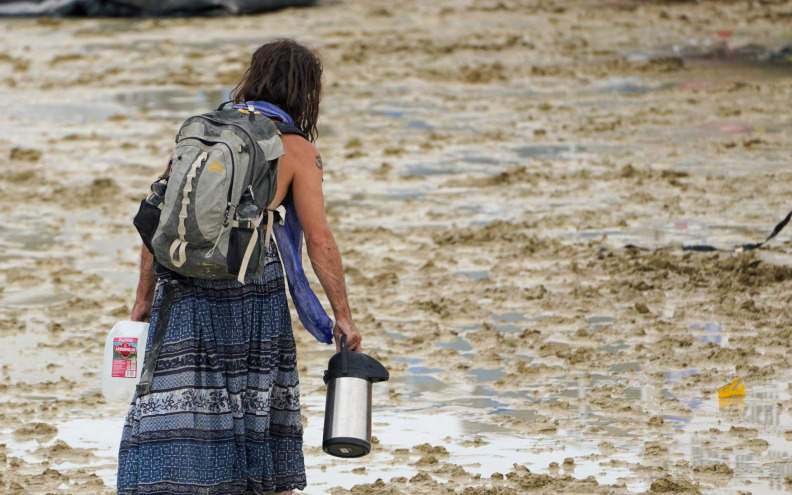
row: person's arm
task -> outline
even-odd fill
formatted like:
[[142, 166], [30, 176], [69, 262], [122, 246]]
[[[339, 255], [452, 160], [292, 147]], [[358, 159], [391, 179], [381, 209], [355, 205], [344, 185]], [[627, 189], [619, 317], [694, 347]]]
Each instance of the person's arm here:
[[291, 135], [286, 135], [283, 140], [288, 140], [289, 153], [282, 158], [289, 163], [285, 164], [293, 171], [292, 187], [293, 199], [296, 211], [304, 232], [307, 252], [313, 268], [330, 302], [336, 322], [333, 331], [336, 341], [336, 348], [340, 351], [340, 338], [342, 334], [347, 336], [347, 349], [360, 351], [362, 338], [352, 319], [347, 296], [341, 257], [326, 218], [322, 188], [323, 167], [319, 153], [314, 146], [301, 138]]
[[137, 289], [136, 299], [131, 312], [131, 321], [138, 321], [149, 322], [152, 311], [152, 305], [156, 287], [156, 279], [154, 275], [153, 266], [154, 257], [143, 244], [141, 248], [140, 277]]
[[[152, 310], [152, 306], [156, 288], [156, 278], [153, 271], [154, 263], [154, 257], [144, 244], [141, 247], [140, 276], [136, 294], [136, 299], [131, 311], [131, 321], [141, 321], [146, 322], [150, 321]], [[172, 165], [173, 151], [169, 156], [165, 171], [158, 177], [158, 181], [167, 181], [171, 171]]]

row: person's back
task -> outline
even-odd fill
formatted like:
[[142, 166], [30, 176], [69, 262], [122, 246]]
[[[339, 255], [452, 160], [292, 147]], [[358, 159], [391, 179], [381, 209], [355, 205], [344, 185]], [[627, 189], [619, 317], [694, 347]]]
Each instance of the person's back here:
[[[268, 253], [263, 276], [254, 280], [193, 280], [181, 285], [168, 308], [170, 315], [149, 395], [135, 396], [124, 429], [119, 456], [118, 487], [119, 494], [172, 493], [217, 493], [285, 492], [306, 487], [302, 448], [302, 431], [295, 347], [281, 266], [273, 243]], [[313, 141], [317, 138], [316, 122], [321, 91], [321, 62], [315, 53], [291, 40], [277, 40], [258, 49], [232, 97], [276, 120], [294, 126], [300, 133], [283, 133], [284, 154], [280, 161], [274, 207], [291, 201], [304, 231], [309, 258], [331, 304], [336, 321], [333, 329], [337, 350], [341, 334], [347, 336], [347, 348], [361, 350], [361, 337], [350, 315], [339, 252], [326, 219], [322, 189], [323, 163]], [[163, 280], [155, 286], [152, 255], [142, 248], [141, 277], [131, 319], [150, 320], [152, 329], [161, 313]]]

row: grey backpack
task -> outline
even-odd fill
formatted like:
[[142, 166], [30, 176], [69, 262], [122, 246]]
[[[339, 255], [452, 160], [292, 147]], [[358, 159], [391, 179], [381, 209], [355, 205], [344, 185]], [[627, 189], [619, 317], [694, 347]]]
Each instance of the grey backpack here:
[[[159, 222], [151, 242], [153, 253], [161, 265], [183, 276], [204, 279], [236, 279], [241, 282], [261, 276], [270, 241], [273, 218], [272, 203], [277, 187], [278, 158], [284, 154], [281, 134], [271, 120], [249, 108], [224, 109], [224, 103], [215, 111], [189, 118], [183, 123], [177, 136], [170, 175], [160, 209]], [[266, 233], [261, 236], [262, 222], [267, 217]]]

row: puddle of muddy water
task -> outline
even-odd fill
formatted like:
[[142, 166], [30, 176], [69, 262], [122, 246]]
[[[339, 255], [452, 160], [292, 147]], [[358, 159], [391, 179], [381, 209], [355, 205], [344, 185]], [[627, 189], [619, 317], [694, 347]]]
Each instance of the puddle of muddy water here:
[[[61, 342], [69, 340], [79, 340], [97, 345], [94, 331], [85, 331], [81, 322], [73, 320], [64, 321], [62, 325], [68, 332], [50, 333], [35, 317], [26, 318], [26, 325], [13, 334], [7, 334], [2, 337], [3, 344], [0, 348], [0, 361], [4, 366], [0, 376], [12, 383], [26, 383], [30, 384], [56, 382], [62, 378], [80, 383], [86, 383], [85, 369], [80, 366], [75, 366], [73, 353], [66, 352], [52, 353], [42, 365], [41, 358], [41, 347], [56, 348]], [[94, 372], [101, 369], [101, 357], [92, 364]], [[7, 398], [17, 393], [15, 387], [9, 387]], [[99, 386], [99, 377], [89, 378], [94, 381]], [[93, 389], [90, 393], [97, 392]]]
[[73, 259], [74, 267], [86, 273], [96, 274], [115, 285], [117, 289], [134, 289], [137, 285], [139, 277], [137, 271], [121, 264], [122, 261], [138, 261], [140, 254], [140, 238], [131, 228], [129, 233], [122, 235], [117, 235], [109, 237], [91, 239], [87, 244], [85, 252], [99, 255], [90, 258], [78, 257]]
[[460, 352], [471, 351], [474, 349], [469, 342], [462, 337], [458, 337], [455, 341], [447, 343], [441, 342], [436, 343], [437, 346], [440, 347], [452, 349]]
[[44, 307], [55, 304], [60, 303], [68, 299], [73, 295], [50, 286], [40, 286], [33, 290], [17, 290], [13, 289], [5, 290], [0, 295], [0, 307], [13, 308], [19, 309], [26, 308]]
[[[76, 95], [71, 95], [67, 92], [62, 99], [55, 101], [44, 101], [34, 102], [18, 99], [16, 95], [12, 96], [0, 93], [0, 98], [4, 103], [5, 118], [11, 121], [26, 121], [40, 116], [39, 109], [44, 105], [47, 109], [47, 123], [54, 126], [81, 124], [93, 121], [105, 121], [112, 115], [118, 111], [118, 107], [104, 102], [100, 99], [87, 101], [87, 94], [81, 98]], [[5, 126], [4, 133], [7, 137], [14, 136], [16, 132], [26, 131], [17, 126]], [[34, 126], [28, 126], [27, 131], [41, 133], [40, 127]]]
[[591, 155], [612, 153], [618, 151], [619, 147], [615, 145], [593, 144], [570, 143], [568, 144], [550, 144], [521, 146], [514, 149], [514, 151], [520, 158], [533, 158], [551, 160], [575, 160], [588, 157]]
[[[736, 471], [729, 483], [718, 488], [722, 490], [734, 490], [749, 485], [752, 493], [773, 494], [787, 493], [784, 478], [792, 473], [792, 465], [788, 461], [792, 453], [792, 444], [786, 440], [783, 433], [792, 427], [792, 415], [778, 407], [778, 401], [787, 401], [790, 397], [785, 383], [749, 386], [745, 398], [723, 401], [716, 397], [699, 401], [694, 414], [688, 418], [667, 417], [677, 430], [673, 451], [680, 453], [694, 466], [703, 466], [723, 462]], [[730, 429], [735, 428], [749, 428], [748, 438], [742, 438]], [[758, 443], [746, 442], [752, 438], [760, 439]]]
[[424, 366], [411, 366], [406, 369], [407, 373], [416, 374], [429, 374], [438, 373], [444, 370], [440, 368], [432, 368]]
[[699, 369], [687, 369], [683, 370], [665, 372], [664, 376], [666, 380], [666, 383], [680, 380], [699, 373]]
[[[592, 82], [590, 92], [595, 94], [600, 93], [615, 93], [621, 95], [637, 95], [651, 92], [664, 90], [674, 86], [674, 83], [661, 83], [643, 78], [634, 76], [626, 77], [613, 77], [602, 80]], [[584, 90], [584, 94], [589, 92]]]
[[[416, 408], [398, 413], [379, 410], [384, 428], [399, 425], [399, 431], [419, 431], [419, 427], [401, 427], [407, 416], [414, 416], [406, 422], [418, 422], [427, 413], [444, 417], [443, 426], [449, 437], [465, 439], [474, 430], [491, 444], [490, 450], [471, 453], [430, 428], [412, 441], [405, 441], [405, 437], [392, 438], [389, 433], [378, 434], [383, 447], [409, 447], [425, 442], [446, 446], [454, 463], [483, 476], [505, 469], [503, 451], [513, 450], [511, 459], [530, 468], [534, 472], [546, 472], [548, 462], [562, 463], [566, 457], [575, 457], [574, 477], [595, 476], [600, 483], [614, 482], [619, 477], [632, 492], [646, 490], [646, 481], [640, 481], [628, 468], [617, 475], [596, 462], [578, 460], [598, 453], [598, 446], [578, 439], [570, 432], [557, 431], [556, 438], [565, 437], [563, 450], [557, 442], [534, 438], [523, 438], [519, 446], [513, 445], [508, 429], [489, 430], [480, 424], [488, 415], [506, 415], [529, 421], [537, 420], [537, 410], [514, 407], [514, 400], [522, 396], [512, 393], [498, 393], [483, 386], [460, 388], [430, 377], [406, 380], [398, 382], [416, 392], [409, 397]], [[788, 391], [779, 386], [759, 386], [749, 391], [748, 397], [729, 401], [674, 394], [667, 388], [628, 385], [612, 397], [618, 400], [638, 401], [650, 410], [658, 406], [661, 397], [675, 398], [692, 410], [689, 416], [665, 415], [665, 421], [677, 432], [672, 435], [673, 449], [694, 466], [705, 466], [724, 461], [736, 474], [725, 487], [735, 489], [750, 483], [755, 493], [784, 493], [783, 478], [792, 472], [792, 463], [771, 461], [777, 458], [788, 458], [792, 449], [781, 433], [792, 427], [792, 417], [777, 407], [778, 400], [788, 400]], [[620, 420], [589, 411], [585, 403], [580, 406], [581, 422], [604, 433], [604, 438], [617, 447], [618, 454], [605, 457], [639, 465], [642, 453], [628, 440], [645, 436], [642, 430], [622, 427]], [[622, 373], [643, 370], [642, 363], [625, 362], [613, 365], [606, 374], [594, 374], [566, 383], [556, 397], [544, 395], [541, 402], [552, 402], [561, 397], [586, 400], [589, 388], [633, 383], [634, 377]], [[740, 423], [770, 426], [780, 432], [771, 440], [772, 434], [760, 433], [758, 437], [768, 441], [768, 447], [758, 449], [748, 446], [729, 447], [707, 437], [714, 429], [735, 426], [733, 413], [727, 411], [736, 411]], [[502, 375], [502, 370], [477, 368], [469, 372], [468, 378], [475, 382], [489, 382]], [[664, 372], [666, 383], [673, 384], [698, 373], [697, 368]], [[704, 335], [720, 336], [724, 330], [716, 323], [691, 324], [691, 329]], [[493, 314], [493, 321], [527, 321], [523, 313]], [[616, 354], [625, 346], [623, 341], [617, 340], [605, 346], [607, 351]], [[383, 475], [397, 476], [386, 471], [378, 473], [368, 472], [365, 479], [357, 482], [370, 482]], [[590, 323], [612, 323], [612, 316], [592, 316]], [[415, 365], [408, 372], [420, 373], [434, 370]], [[718, 489], [702, 479], [702, 490]], [[462, 337], [448, 345], [464, 347]], [[465, 397], [448, 400], [450, 395]], [[724, 427], [724, 413], [729, 415]], [[424, 400], [426, 409], [420, 408]]]
[[724, 347], [728, 347], [729, 341], [729, 336], [718, 324], [711, 322], [703, 324], [696, 324], [689, 326], [690, 329], [695, 330], [692, 335], [699, 340], [705, 343], [714, 343]]
[[[568, 474], [580, 479], [593, 475], [600, 484], [625, 483], [628, 490], [637, 493], [648, 489], [648, 481], [634, 473], [629, 466], [640, 463], [640, 448], [628, 440], [641, 437], [641, 432], [621, 429], [618, 419], [588, 412], [583, 404], [580, 419], [589, 427], [599, 428], [605, 435], [591, 441], [582, 430], [561, 430], [550, 436], [524, 436], [493, 424], [488, 418], [498, 414], [535, 422], [539, 417], [535, 409], [525, 408], [526, 400], [513, 393], [498, 393], [482, 385], [449, 384], [421, 373], [435, 373], [438, 369], [421, 366], [421, 359], [401, 358], [411, 365], [407, 374], [388, 383], [410, 398], [409, 407], [384, 405], [387, 399], [384, 387], [374, 387], [373, 433], [378, 441], [369, 457], [341, 460], [316, 452], [322, 441], [324, 396], [312, 393], [302, 399], [308, 422], [305, 432], [306, 462], [311, 494], [328, 494], [333, 486], [341, 486], [348, 489], [357, 484], [400, 476], [411, 477], [416, 470], [409, 464], [421, 456], [411, 448], [425, 443], [446, 448], [450, 455], [446, 460], [482, 477], [508, 472], [514, 463], [526, 466], [534, 473], [547, 473], [551, 462], [562, 465], [565, 458], [574, 457], [575, 464]], [[725, 403], [716, 399], [680, 398], [694, 410], [688, 418], [666, 415], [665, 419], [675, 430], [672, 450], [697, 467], [725, 461], [736, 472], [727, 487], [736, 488], [750, 481], [754, 493], [783, 494], [783, 477], [792, 473], [790, 463], [768, 461], [791, 456], [792, 449], [780, 433], [792, 427], [792, 416], [777, 407], [777, 402], [789, 400], [789, 392], [781, 384], [749, 387], [747, 397]], [[59, 434], [46, 444], [61, 440], [73, 447], [94, 449], [97, 456], [90, 464], [109, 487], [115, 484], [114, 463], [123, 422], [123, 413], [120, 409], [114, 418], [97, 419], [76, 411], [71, 419], [55, 425]], [[739, 445], [730, 447], [721, 441], [731, 425], [769, 427], [780, 434], [759, 433], [758, 437], [768, 442], [768, 447], [760, 451]], [[557, 397], [585, 398], [589, 388], [620, 384], [618, 374], [606, 373], [568, 380]], [[8, 430], [0, 430], [0, 436], [12, 455], [19, 456], [32, 463], [41, 462], [29, 454], [41, 445], [33, 441], [14, 440]], [[666, 391], [651, 388], [628, 386], [623, 389], [625, 400], [638, 400], [650, 408], [657, 395]], [[615, 445], [617, 452], [601, 457], [599, 444], [604, 439]], [[665, 373], [668, 381], [690, 376], [695, 370]], [[411, 450], [407, 460], [395, 458], [392, 452], [398, 448]], [[491, 380], [499, 371], [478, 369], [472, 374], [494, 374], [476, 377]], [[731, 415], [726, 427], [720, 422], [728, 411], [739, 415], [737, 423]], [[607, 464], [610, 460], [623, 462], [624, 468]]]
[[485, 369], [477, 368], [470, 371], [467, 375], [468, 378], [475, 382], [493, 382], [499, 379], [504, 375], [504, 371], [500, 369]]
[[209, 111], [229, 99], [230, 88], [204, 90], [175, 87], [170, 88], [161, 88], [119, 93], [113, 98], [117, 103], [136, 111], [145, 111], [150, 115], [171, 117], [183, 119], [190, 115]]
[[[392, 450], [396, 448], [409, 448], [426, 443], [447, 448], [449, 455], [448, 462], [458, 465], [468, 472], [488, 477], [497, 472], [505, 473], [512, 469], [513, 464], [525, 465], [533, 472], [546, 473], [551, 462], [562, 464], [566, 457], [576, 458], [573, 476], [579, 479], [594, 475], [600, 483], [616, 483], [619, 478], [633, 476], [627, 468], [603, 468], [598, 461], [587, 461], [585, 457], [597, 451], [598, 446], [572, 434], [561, 448], [549, 437], [526, 438], [498, 428], [493, 431], [484, 424], [468, 419], [456, 412], [439, 410], [431, 413], [382, 408], [374, 408], [374, 435], [379, 441], [369, 456], [361, 459], [331, 460], [323, 454], [306, 456], [311, 493], [328, 493], [333, 486], [341, 486], [348, 489], [358, 483], [370, 483], [379, 478], [386, 480], [398, 476], [410, 477], [416, 473], [407, 463], [394, 460]], [[321, 444], [321, 416], [310, 420], [305, 433], [306, 446]], [[535, 419], [535, 413], [508, 409], [495, 409], [496, 414], [508, 414], [528, 420]], [[644, 481], [636, 481], [627, 485], [637, 491], [646, 488]], [[353, 468], [366, 467], [364, 474], [351, 475]], [[409, 462], [414, 462], [421, 455], [411, 452]], [[321, 404], [308, 404], [308, 408], [320, 408]], [[482, 438], [483, 442], [472, 443], [476, 437]], [[466, 441], [472, 441], [468, 447], [460, 446]], [[438, 481], [445, 481], [438, 476]]]
[[613, 342], [597, 348], [599, 350], [614, 355], [619, 354], [622, 350], [630, 348], [631, 346], [625, 343], [623, 339], [619, 339]]
[[79, 417], [54, 424], [59, 429], [54, 438], [50, 439], [43, 443], [35, 440], [24, 440], [12, 435], [10, 430], [0, 430], [0, 437], [5, 445], [9, 456], [17, 457], [30, 464], [39, 465], [43, 461], [30, 453], [40, 448], [51, 446], [58, 442], [64, 442], [73, 448], [91, 449], [95, 457], [81, 461], [78, 466], [71, 462], [47, 465], [53, 469], [68, 469], [73, 468], [90, 469], [103, 480], [108, 487], [114, 487], [116, 480], [116, 470], [117, 454], [123, 427], [123, 417], [117, 418], [98, 418], [92, 413], [83, 412]]
[[508, 312], [507, 313], [495, 314], [492, 315], [492, 326], [502, 332], [510, 333], [511, 332], [521, 332], [525, 327], [523, 322], [527, 322], [528, 320], [523, 312]]
[[520, 157], [524, 158], [520, 148], [514, 153], [502, 152], [482, 155], [480, 148], [466, 147], [449, 147], [444, 149], [442, 154], [435, 156], [421, 157], [420, 161], [409, 160], [405, 163], [396, 165], [395, 172], [404, 177], [414, 176], [423, 177], [478, 174], [483, 175], [490, 175], [508, 170], [511, 167], [515, 167], [521, 164]]
[[487, 269], [483, 270], [466, 270], [454, 272], [455, 274], [459, 274], [464, 275], [470, 278], [471, 280], [476, 281], [486, 279], [490, 277], [490, 271]]
[[498, 409], [507, 406], [507, 404], [491, 398], [483, 397], [470, 397], [468, 398], [455, 399], [448, 401], [448, 404], [464, 408], [485, 409], [491, 409], [495, 411], [501, 411], [504, 409]]
[[[501, 332], [508, 333], [520, 332], [524, 330], [526, 326], [521, 322], [538, 321], [552, 315], [543, 315], [533, 318], [526, 318], [525, 313], [515, 312], [509, 312], [500, 314], [493, 314], [489, 325]], [[456, 330], [464, 334], [468, 332], [474, 332], [483, 329], [483, 324], [475, 324], [465, 326], [455, 327]]]
[[[506, 408], [504, 403], [488, 399], [457, 402], [463, 409], [455, 411], [437, 409], [435, 405], [422, 403], [430, 409], [408, 409], [373, 406], [373, 434], [379, 440], [369, 456], [359, 459], [338, 459], [310, 450], [306, 455], [307, 474], [310, 485], [308, 492], [314, 494], [328, 494], [333, 486], [341, 486], [348, 489], [356, 484], [372, 482], [379, 478], [387, 480], [397, 476], [412, 477], [416, 472], [409, 464], [394, 458], [393, 449], [414, 447], [425, 443], [446, 448], [450, 455], [448, 462], [459, 465], [467, 471], [487, 477], [497, 472], [507, 473], [515, 463], [527, 466], [534, 472], [546, 472], [550, 462], [561, 464], [566, 457], [575, 457], [574, 477], [595, 476], [600, 483], [615, 483], [618, 478], [632, 476], [627, 468], [603, 469], [597, 461], [586, 461], [585, 457], [597, 451], [597, 445], [568, 431], [570, 439], [560, 448], [551, 437], [525, 438], [506, 430], [481, 421], [476, 415], [463, 412], [469, 407], [476, 409], [491, 408], [493, 413], [508, 415], [530, 421], [536, 418], [535, 411]], [[123, 416], [120, 412], [116, 417], [103, 419], [79, 417], [55, 424], [58, 429], [57, 436], [43, 444], [33, 441], [14, 440], [8, 431], [0, 429], [0, 434], [10, 454], [32, 464], [38, 464], [42, 461], [29, 454], [35, 449], [62, 441], [74, 448], [92, 449], [97, 458], [78, 467], [91, 468], [109, 486], [115, 486], [115, 462], [123, 424]], [[323, 421], [323, 397], [315, 394], [302, 400], [309, 420], [303, 437], [308, 450], [321, 446]], [[411, 451], [408, 461], [413, 462], [421, 455]], [[352, 469], [366, 467], [363, 474], [353, 474]], [[645, 484], [637, 480], [632, 486], [642, 490]], [[70, 467], [66, 464], [49, 466], [56, 469]], [[484, 442], [472, 442], [476, 437], [482, 438]], [[466, 448], [460, 445], [466, 441], [471, 441]]]
[[609, 366], [609, 372], [615, 373], [636, 372], [643, 370], [643, 364], [636, 362], [629, 362], [627, 363], [620, 363]]
[[615, 321], [614, 317], [607, 315], [593, 315], [588, 318], [589, 331], [593, 333], [608, 327], [612, 326]]
[[525, 313], [519, 312], [508, 312], [504, 313], [494, 313], [491, 318], [496, 321], [506, 321], [510, 322], [527, 321], [527, 318], [525, 317]]
[[[0, 265], [15, 266], [21, 262], [23, 266], [29, 266], [31, 258], [47, 257], [55, 246], [66, 250], [69, 246], [81, 246], [73, 255], [63, 253], [61, 259], [68, 265], [87, 274], [96, 274], [119, 290], [136, 288], [139, 274], [122, 263], [135, 262], [139, 259], [140, 242], [139, 237], [131, 225], [126, 234], [107, 234], [105, 225], [89, 214], [67, 216], [63, 228], [57, 234], [33, 227], [28, 223], [24, 225], [0, 225], [0, 248], [5, 248], [0, 260]], [[45, 282], [31, 289], [7, 288], [0, 293], [0, 306], [20, 308], [55, 304], [76, 295]], [[91, 231], [96, 234], [86, 237], [84, 230], [77, 229], [73, 226], [85, 222], [94, 222]], [[15, 221], [25, 220], [25, 216], [17, 215]]]

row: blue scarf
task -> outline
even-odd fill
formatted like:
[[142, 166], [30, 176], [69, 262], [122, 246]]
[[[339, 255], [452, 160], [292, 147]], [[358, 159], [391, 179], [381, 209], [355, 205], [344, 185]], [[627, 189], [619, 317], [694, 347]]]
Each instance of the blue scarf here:
[[333, 340], [333, 321], [327, 314], [312, 289], [304, 271], [302, 264], [303, 231], [292, 201], [283, 206], [286, 212], [282, 217], [283, 223], [275, 222], [273, 226], [273, 230], [288, 282], [289, 291], [300, 321], [309, 332], [320, 342], [331, 344]]
[[274, 118], [292, 126], [296, 125], [290, 115], [275, 105], [264, 101], [249, 101], [244, 104], [238, 104], [233, 107], [236, 109], [246, 109], [258, 112], [270, 118]]

